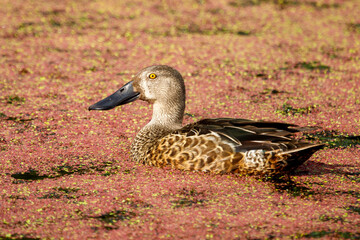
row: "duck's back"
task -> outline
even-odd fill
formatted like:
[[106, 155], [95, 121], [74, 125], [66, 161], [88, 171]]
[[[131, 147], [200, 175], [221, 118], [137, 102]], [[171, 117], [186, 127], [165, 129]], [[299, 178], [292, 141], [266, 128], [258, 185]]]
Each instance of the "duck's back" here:
[[195, 123], [187, 125], [180, 129], [172, 132], [157, 140], [147, 153], [145, 163], [156, 166], [163, 166], [170, 165], [176, 169], [206, 171], [218, 173], [237, 172], [248, 174], [256, 174], [265, 175], [282, 174], [290, 172], [295, 169], [304, 162], [315, 152], [324, 146], [320, 144], [312, 144], [295, 140], [290, 137], [296, 132], [295, 125], [274, 122], [254, 121], [243, 119], [218, 118], [216, 119], [204, 119]]

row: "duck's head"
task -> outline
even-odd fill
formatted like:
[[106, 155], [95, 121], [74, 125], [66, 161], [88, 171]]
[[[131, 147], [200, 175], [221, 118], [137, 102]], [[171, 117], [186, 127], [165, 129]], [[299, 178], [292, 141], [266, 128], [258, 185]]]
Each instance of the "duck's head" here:
[[181, 119], [185, 105], [185, 90], [184, 81], [180, 73], [173, 68], [165, 65], [154, 65], [143, 69], [133, 77], [132, 81], [127, 83], [113, 94], [94, 104], [89, 107], [89, 110], [108, 110], [116, 107], [117, 106], [129, 103], [139, 99], [152, 103], [156, 106], [154, 109], [154, 114], [163, 111], [165, 115], [165, 110], [170, 113], [174, 108], [181, 112]]

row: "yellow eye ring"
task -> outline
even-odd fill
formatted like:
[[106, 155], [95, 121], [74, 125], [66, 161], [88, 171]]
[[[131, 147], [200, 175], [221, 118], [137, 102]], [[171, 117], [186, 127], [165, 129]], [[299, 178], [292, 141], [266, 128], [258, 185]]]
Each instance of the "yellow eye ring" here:
[[152, 73], [149, 75], [150, 80], [151, 79], [154, 79], [158, 76], [156, 74]]

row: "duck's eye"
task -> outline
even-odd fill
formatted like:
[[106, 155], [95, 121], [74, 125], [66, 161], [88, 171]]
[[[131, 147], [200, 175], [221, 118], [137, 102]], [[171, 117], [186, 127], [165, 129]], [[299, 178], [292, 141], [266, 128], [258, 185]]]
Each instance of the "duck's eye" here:
[[156, 74], [152, 73], [149, 75], [150, 80], [151, 79], [154, 79], [158, 76]]

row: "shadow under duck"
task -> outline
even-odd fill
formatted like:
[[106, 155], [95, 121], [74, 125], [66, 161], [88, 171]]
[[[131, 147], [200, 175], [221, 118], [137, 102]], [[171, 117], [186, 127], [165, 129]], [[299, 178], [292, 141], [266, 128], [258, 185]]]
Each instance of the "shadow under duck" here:
[[149, 165], [161, 167], [166, 166], [184, 170], [193, 170], [217, 173], [225, 173], [232, 172], [253, 175], [264, 175], [268, 176], [288, 174], [310, 158], [313, 153], [322, 148], [324, 144], [313, 144], [296, 140], [292, 138], [293, 133], [298, 131], [295, 125], [284, 123], [227, 118], [204, 119], [194, 123], [182, 126], [185, 107], [185, 88], [184, 81], [180, 73], [175, 69], [165, 65], [156, 65], [145, 68], [135, 75], [135, 77], [112, 95], [90, 106], [88, 110], [108, 110], [120, 105], [126, 104], [140, 99], [153, 104], [153, 113], [151, 121], [138, 132], [131, 146], [131, 159]]

